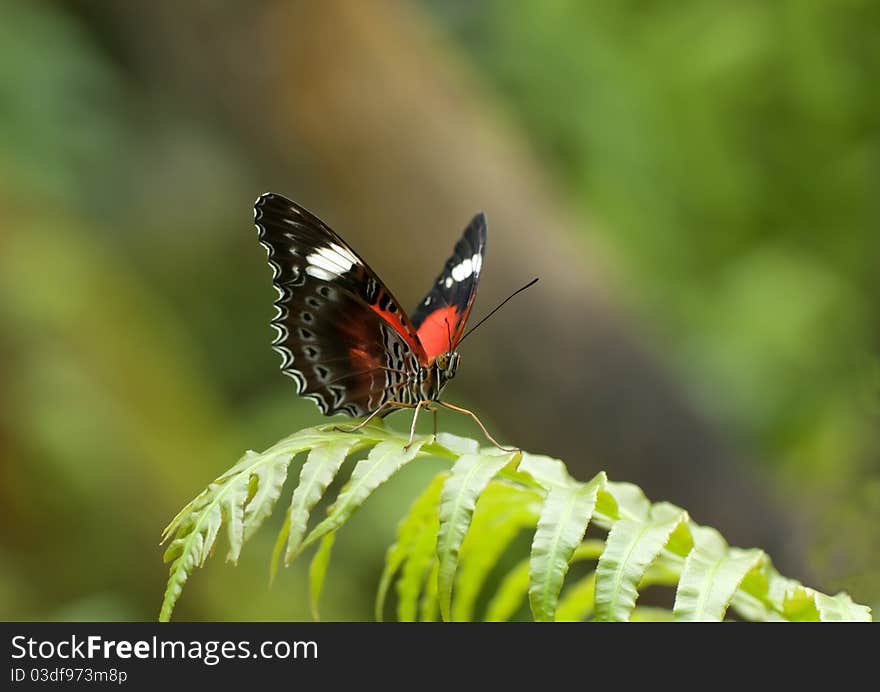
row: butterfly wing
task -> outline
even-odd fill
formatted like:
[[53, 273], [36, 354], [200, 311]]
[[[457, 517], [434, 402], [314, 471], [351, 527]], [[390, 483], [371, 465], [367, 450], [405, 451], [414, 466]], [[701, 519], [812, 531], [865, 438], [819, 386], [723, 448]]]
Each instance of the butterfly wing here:
[[325, 416], [340, 412], [353, 416], [368, 415], [388, 400], [406, 400], [406, 379], [426, 358], [414, 327], [397, 301], [372, 270], [333, 230], [305, 209], [281, 195], [266, 192], [255, 203], [255, 223], [274, 272], [273, 283], [279, 295], [275, 303], [277, 314], [271, 323], [277, 333], [272, 347], [282, 355], [282, 371], [295, 380], [300, 394], [315, 401]]
[[444, 352], [453, 350], [463, 336], [465, 325], [475, 298], [480, 273], [485, 255], [487, 228], [485, 215], [481, 213], [474, 217], [455, 246], [452, 256], [447, 261], [428, 294], [421, 301], [411, 317], [411, 321], [417, 331], [418, 339], [429, 360]]

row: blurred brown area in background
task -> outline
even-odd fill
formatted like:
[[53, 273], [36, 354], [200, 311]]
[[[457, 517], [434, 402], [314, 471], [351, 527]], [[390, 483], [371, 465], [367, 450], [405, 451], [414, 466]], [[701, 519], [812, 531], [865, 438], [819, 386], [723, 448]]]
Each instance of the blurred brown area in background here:
[[[44, 8], [105, 64], [93, 71], [111, 87], [81, 97], [96, 111], [112, 110], [114, 124], [86, 144], [106, 149], [96, 160], [76, 159], [70, 197], [0, 188], [0, 204], [7, 229], [46, 228], [46, 236], [5, 234], [2, 243], [9, 302], [1, 316], [16, 328], [0, 338], [6, 379], [14, 380], [0, 432], [3, 455], [3, 551], [14, 557], [0, 596], [10, 617], [99, 616], [149, 618], [164, 577], [154, 539], [175, 510], [246, 447], [260, 448], [301, 425], [322, 422], [312, 404], [298, 400], [268, 347], [272, 292], [250, 219], [253, 199], [267, 189], [292, 197], [328, 222], [366, 258], [406, 306], [425, 291], [472, 213], [483, 209], [489, 218], [489, 245], [475, 318], [534, 275], [542, 280], [469, 338], [449, 400], [474, 407], [498, 435], [532, 451], [559, 456], [580, 479], [605, 469], [612, 479], [638, 483], [652, 499], [666, 499], [687, 508], [696, 521], [717, 527], [732, 544], [764, 547], [782, 572], [809, 582], [824, 577], [804, 554], [818, 520], [795, 491], [784, 501], [770, 481], [777, 472], [761, 470], [770, 451], [745, 443], [721, 415], [727, 392], [709, 387], [697, 398], [656, 342], [654, 327], [642, 322], [618, 253], [548, 167], [527, 129], [425, 7], [401, 0], [243, 3], [111, 3], [82, 1]], [[256, 545], [239, 568], [209, 566], [180, 605], [182, 618], [303, 617], [304, 605], [292, 602], [280, 612], [268, 604], [305, 600], [300, 575], [270, 592], [262, 587], [268, 551]], [[338, 559], [352, 565], [346, 588], [330, 584], [330, 617], [365, 617], [357, 595], [370, 593], [397, 516], [413, 497], [402, 487], [364, 517], [360, 546], [340, 547]], [[66, 564], [63, 586], [41, 586], [44, 564]], [[256, 597], [245, 607], [233, 601], [236, 582]], [[477, 431], [446, 416], [440, 424], [476, 437]], [[17, 414], [28, 400], [32, 431]], [[17, 606], [11, 602], [19, 588], [30, 594]], [[42, 288], [30, 285], [38, 265]]]

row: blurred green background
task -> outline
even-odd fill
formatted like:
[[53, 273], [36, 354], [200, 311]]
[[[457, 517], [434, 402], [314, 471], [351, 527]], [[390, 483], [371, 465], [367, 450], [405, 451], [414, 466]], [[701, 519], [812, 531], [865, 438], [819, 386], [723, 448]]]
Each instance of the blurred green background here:
[[[612, 479], [639, 483], [652, 498], [675, 501], [740, 545], [765, 547], [785, 574], [827, 591], [848, 590], [856, 601], [880, 607], [880, 314], [877, 309], [880, 232], [880, 41], [880, 5], [870, 0], [762, 2], [442, 1], [196, 3], [0, 2], [0, 619], [155, 619], [165, 583], [158, 534], [177, 509], [240, 456], [323, 419], [280, 372], [269, 342], [274, 291], [252, 221], [252, 201], [266, 189], [288, 195], [317, 213], [362, 252], [406, 306], [422, 296], [472, 213], [484, 208], [490, 221], [489, 250], [475, 316], [534, 275], [543, 280], [469, 339], [449, 400], [475, 407], [494, 432], [533, 451], [560, 455], [583, 478], [605, 468]], [[232, 568], [218, 556], [192, 578], [177, 608], [176, 619], [307, 619], [305, 568], [295, 565], [267, 588], [272, 532], [267, 525]], [[329, 619], [369, 619], [378, 575], [398, 517], [438, 466], [427, 461], [384, 486], [339, 535], [322, 614]], [[445, 416], [443, 429], [478, 436], [467, 422]]]

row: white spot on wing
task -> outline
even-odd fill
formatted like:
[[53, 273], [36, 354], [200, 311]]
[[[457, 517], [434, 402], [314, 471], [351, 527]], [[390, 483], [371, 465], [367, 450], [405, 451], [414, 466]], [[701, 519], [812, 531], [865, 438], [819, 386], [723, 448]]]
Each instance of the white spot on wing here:
[[450, 276], [445, 279], [445, 286], [446, 288], [450, 288], [452, 286], [454, 282], [452, 277]]
[[306, 268], [306, 273], [311, 276], [326, 281], [333, 281], [338, 275], [334, 269], [329, 270], [321, 266], [311, 265]]
[[473, 274], [479, 274], [481, 270], [482, 260], [482, 255], [478, 253], [473, 255], [471, 262], [473, 267]]
[[353, 266], [359, 263], [359, 261], [355, 255], [347, 248], [343, 246], [339, 245], [335, 243], [331, 243], [330, 248], [339, 255], [343, 257], [350, 262], [351, 266]]
[[464, 260], [459, 264], [451, 269], [451, 276], [455, 281], [460, 282], [468, 278], [473, 272], [473, 264], [470, 258]]
[[[344, 274], [352, 269], [358, 263], [356, 258], [345, 248], [332, 242], [329, 246], [318, 248], [307, 256], [306, 260], [310, 268], [319, 268], [330, 274], [330, 278]], [[319, 276], [316, 274], [310, 274], [314, 276]]]

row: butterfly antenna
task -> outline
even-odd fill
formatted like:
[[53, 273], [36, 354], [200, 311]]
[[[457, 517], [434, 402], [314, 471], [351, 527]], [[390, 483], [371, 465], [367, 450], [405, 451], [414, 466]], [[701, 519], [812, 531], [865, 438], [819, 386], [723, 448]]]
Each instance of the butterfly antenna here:
[[528, 283], [517, 290], [510, 295], [484, 317], [464, 334], [457, 344], [459, 344], [469, 335], [492, 316], [496, 312], [515, 296], [529, 288], [539, 281], [539, 277], [536, 277]]

